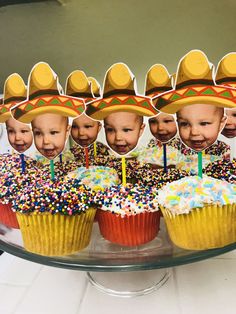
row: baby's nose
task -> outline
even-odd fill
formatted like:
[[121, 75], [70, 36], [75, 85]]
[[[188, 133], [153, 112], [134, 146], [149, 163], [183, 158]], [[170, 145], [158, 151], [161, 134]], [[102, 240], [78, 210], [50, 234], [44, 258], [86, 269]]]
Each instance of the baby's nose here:
[[43, 137], [43, 144], [46, 145], [50, 144], [51, 141], [50, 140], [49, 136], [45, 135]]
[[115, 140], [118, 141], [123, 140], [122, 132], [117, 131], [115, 134]]
[[20, 132], [16, 132], [15, 136], [15, 140], [18, 141], [22, 140], [23, 138], [22, 134]]
[[200, 134], [199, 130], [196, 126], [192, 126], [190, 130], [191, 135], [194, 135], [195, 136]]

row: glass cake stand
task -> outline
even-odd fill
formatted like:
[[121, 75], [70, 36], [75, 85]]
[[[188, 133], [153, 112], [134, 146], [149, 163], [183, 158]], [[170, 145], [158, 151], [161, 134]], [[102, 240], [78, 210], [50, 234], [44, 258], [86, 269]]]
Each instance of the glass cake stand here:
[[170, 276], [171, 272], [171, 267], [195, 262], [219, 255], [235, 249], [236, 243], [231, 244], [224, 247], [215, 249], [198, 251], [186, 250], [176, 247], [171, 241], [168, 236], [164, 222], [162, 217], [160, 231], [157, 237], [152, 241], [144, 245], [135, 247], [126, 247], [110, 243], [102, 237], [99, 231], [98, 224], [94, 223], [91, 241], [87, 248], [73, 255], [49, 257], [36, 254], [29, 252], [24, 249], [20, 230], [16, 229], [10, 229], [3, 225], [0, 225], [0, 248], [6, 252], [30, 261], [50, 266], [69, 269], [86, 271], [90, 282], [93, 285], [98, 289], [109, 294], [118, 296], [129, 297], [142, 295], [150, 293], [156, 290], [164, 284]]

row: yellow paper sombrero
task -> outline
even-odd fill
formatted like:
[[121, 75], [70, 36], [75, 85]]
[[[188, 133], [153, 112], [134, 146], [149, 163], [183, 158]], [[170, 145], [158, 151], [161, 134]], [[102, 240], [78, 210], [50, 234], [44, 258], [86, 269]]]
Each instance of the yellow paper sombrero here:
[[236, 89], [236, 52], [233, 52], [226, 55], [222, 58], [218, 64], [216, 72], [215, 79], [216, 84], [222, 85], [234, 88]]
[[83, 113], [85, 107], [83, 99], [78, 98], [64, 95], [62, 93], [62, 89], [58, 82], [58, 77], [53, 71], [48, 64], [43, 62], [38, 62], [33, 68], [29, 76], [28, 89], [28, 96], [26, 100], [20, 103], [12, 108], [12, 114], [14, 118], [21, 122], [25, 123], [29, 123], [37, 116], [41, 114], [48, 113], [54, 113], [59, 114], [63, 116], [70, 117], [76, 117]]
[[139, 96], [136, 92], [135, 78], [127, 66], [123, 63], [117, 63], [109, 68], [105, 76], [103, 94], [102, 98], [96, 100], [90, 103], [86, 110], [86, 114], [92, 118], [96, 120], [102, 120], [107, 117], [110, 113], [117, 112], [132, 112], [144, 116], [152, 116], [157, 114], [156, 109], [152, 105], [150, 98], [143, 96]]
[[83, 98], [85, 102], [86, 103], [90, 102], [95, 99], [92, 89], [92, 84], [88, 79], [84, 72], [79, 70], [74, 70], [68, 77], [66, 83], [65, 92], [66, 90], [66, 95]]
[[91, 84], [92, 91], [94, 98], [97, 98], [101, 97], [101, 90], [100, 85], [97, 80], [93, 77], [88, 77], [88, 79]]
[[170, 90], [173, 88], [172, 83], [172, 78], [168, 72], [168, 71], [164, 65], [160, 64], [154, 64], [148, 71], [146, 76], [145, 95], [150, 97], [151, 98], [154, 105], [156, 105], [157, 99], [156, 97], [162, 93]]
[[4, 85], [4, 89], [3, 102], [1, 106], [0, 104], [0, 122], [3, 123], [7, 121], [8, 119], [12, 117], [11, 112], [11, 108], [18, 103], [21, 102], [26, 99], [27, 93], [27, 89], [25, 84], [23, 80], [19, 74], [15, 73], [12, 73], [6, 80]]
[[163, 112], [171, 114], [175, 113], [184, 106], [195, 104], [211, 104], [220, 107], [234, 108], [236, 105], [236, 91], [231, 88], [216, 85], [213, 79], [213, 65], [210, 64], [205, 54], [199, 50], [192, 50], [181, 59], [177, 69], [175, 87], [173, 90], [164, 93], [157, 96], [157, 101], [156, 108]]

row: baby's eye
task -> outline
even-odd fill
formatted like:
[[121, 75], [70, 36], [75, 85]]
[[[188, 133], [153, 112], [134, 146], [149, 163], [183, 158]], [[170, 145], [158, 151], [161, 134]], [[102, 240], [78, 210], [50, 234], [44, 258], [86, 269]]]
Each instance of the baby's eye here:
[[21, 133], [28, 133], [30, 131], [28, 130], [24, 129], [26, 130], [21, 130]]
[[39, 131], [33, 131], [35, 137], [36, 136], [40, 136], [41, 134], [41, 132]]
[[203, 121], [201, 122], [200, 123], [201, 126], [206, 126], [211, 124], [212, 123], [205, 121]]
[[156, 124], [158, 122], [155, 120], [149, 120], [149, 124]]
[[59, 133], [58, 131], [52, 130], [54, 131], [50, 131], [51, 136], [52, 135], [55, 135]]
[[232, 113], [234, 114], [231, 116], [236, 117], [236, 113]]
[[174, 121], [169, 119], [168, 120], [164, 120], [164, 123], [167, 123], [165, 124], [169, 123], [173, 123]]
[[94, 127], [91, 125], [85, 125], [85, 128], [88, 129]]
[[114, 131], [114, 129], [109, 127], [105, 127], [105, 131], [110, 133]]
[[127, 133], [128, 132], [132, 131], [132, 129], [128, 128], [124, 128], [123, 131]]
[[184, 127], [188, 126], [188, 122], [187, 122], [181, 121], [183, 122], [178, 122], [178, 123], [180, 127]]
[[7, 130], [8, 134], [13, 134], [15, 132], [12, 130]]
[[78, 128], [77, 125], [72, 125], [72, 129], [77, 129]]

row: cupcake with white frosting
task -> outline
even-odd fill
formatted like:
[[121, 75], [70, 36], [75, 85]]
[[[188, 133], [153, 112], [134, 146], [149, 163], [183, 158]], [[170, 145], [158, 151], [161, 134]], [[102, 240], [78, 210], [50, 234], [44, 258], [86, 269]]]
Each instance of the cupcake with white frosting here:
[[232, 243], [236, 242], [236, 185], [230, 184], [225, 181], [223, 181], [205, 176], [202, 178], [196, 176], [184, 178], [166, 185], [158, 191], [158, 199], [168, 230], [170, 237], [177, 246], [187, 249], [199, 250], [222, 247]]
[[105, 191], [97, 193], [95, 200], [100, 205], [100, 209], [98, 209], [97, 214], [98, 222], [101, 234], [105, 239], [117, 244], [125, 246], [135, 246], [144, 244], [152, 240], [157, 236], [159, 229], [160, 217], [160, 213], [156, 198], [157, 190], [149, 187], [128, 184], [127, 186], [119, 185], [105, 190]]

